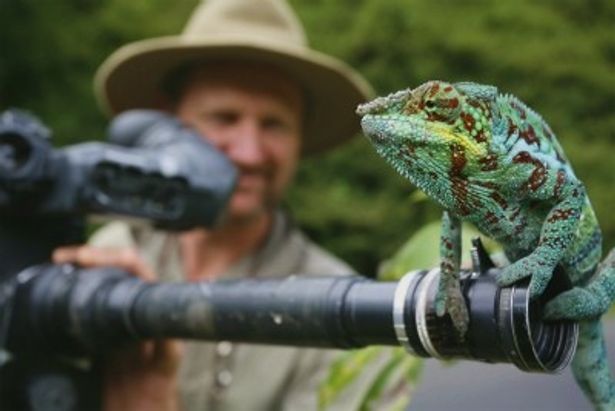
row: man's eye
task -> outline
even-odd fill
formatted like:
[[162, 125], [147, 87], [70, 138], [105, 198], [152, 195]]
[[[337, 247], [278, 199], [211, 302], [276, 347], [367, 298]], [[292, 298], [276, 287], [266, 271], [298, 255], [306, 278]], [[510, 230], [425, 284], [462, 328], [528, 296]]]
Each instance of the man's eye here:
[[289, 128], [289, 125], [282, 121], [283, 120], [272, 118], [268, 118], [270, 119], [263, 119], [262, 124], [263, 128], [270, 130], [285, 130]]
[[237, 120], [238, 116], [234, 113], [230, 112], [214, 112], [212, 113], [204, 113], [201, 117], [204, 122], [215, 125], [229, 125], [234, 124]]

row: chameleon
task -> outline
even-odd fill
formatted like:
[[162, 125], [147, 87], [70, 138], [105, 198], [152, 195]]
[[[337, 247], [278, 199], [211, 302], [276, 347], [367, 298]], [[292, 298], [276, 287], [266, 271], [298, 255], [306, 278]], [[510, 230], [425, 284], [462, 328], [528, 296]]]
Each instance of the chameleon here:
[[609, 308], [615, 298], [615, 248], [602, 263], [602, 235], [593, 209], [583, 184], [577, 177], [553, 131], [540, 115], [513, 95], [500, 93], [497, 87], [469, 82], [452, 83], [441, 81], [429, 81], [413, 89], [405, 89], [360, 105], [357, 109], [363, 131], [378, 152], [396, 171], [409, 180], [443, 208], [440, 245], [440, 276], [435, 302], [436, 313], [440, 316], [448, 314], [462, 339], [468, 328], [468, 311], [459, 283], [461, 222], [467, 221], [475, 225], [481, 233], [499, 242], [511, 264], [503, 268], [497, 278], [499, 286], [507, 286], [529, 277], [530, 298], [536, 298], [544, 291], [557, 265], [561, 266], [574, 287], [557, 296], [546, 305], [543, 316], [548, 319], [567, 319], [579, 322], [579, 338], [572, 366], [575, 379], [596, 410], [615, 410], [615, 383], [609, 369], [600, 318]]

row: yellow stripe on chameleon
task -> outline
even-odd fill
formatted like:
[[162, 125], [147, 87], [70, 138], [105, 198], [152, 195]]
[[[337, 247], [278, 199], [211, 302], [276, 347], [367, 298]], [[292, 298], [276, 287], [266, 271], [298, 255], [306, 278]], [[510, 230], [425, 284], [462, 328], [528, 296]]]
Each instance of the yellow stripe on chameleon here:
[[453, 142], [462, 146], [467, 154], [477, 157], [484, 156], [488, 153], [485, 146], [478, 143], [472, 137], [452, 132], [450, 126], [445, 126], [435, 123], [428, 123], [426, 126], [428, 132], [436, 135], [441, 138], [445, 139], [448, 142]]

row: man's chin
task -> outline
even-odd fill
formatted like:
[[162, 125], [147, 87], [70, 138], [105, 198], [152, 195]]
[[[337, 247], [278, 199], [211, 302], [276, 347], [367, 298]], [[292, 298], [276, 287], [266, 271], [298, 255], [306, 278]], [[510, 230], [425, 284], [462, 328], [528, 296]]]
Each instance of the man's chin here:
[[248, 193], [236, 192], [231, 199], [231, 200], [227, 209], [227, 220], [234, 222], [240, 222], [249, 223], [260, 218], [270, 215], [275, 208], [276, 201], [272, 200], [274, 196], [268, 196], [261, 193]]
[[228, 210], [227, 215], [227, 221], [237, 224], [245, 224], [253, 222], [263, 217], [267, 216], [271, 212], [271, 208], [266, 207], [262, 204], [244, 205], [231, 204]]

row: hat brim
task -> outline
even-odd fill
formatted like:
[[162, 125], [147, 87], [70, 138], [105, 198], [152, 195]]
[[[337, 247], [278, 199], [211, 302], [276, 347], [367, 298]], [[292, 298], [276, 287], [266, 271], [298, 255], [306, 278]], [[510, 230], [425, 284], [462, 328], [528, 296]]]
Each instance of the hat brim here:
[[307, 108], [304, 133], [303, 154], [312, 154], [324, 151], [340, 144], [353, 137], [360, 130], [359, 119], [355, 113], [355, 107], [373, 96], [373, 91], [367, 82], [353, 70], [341, 61], [313, 50], [261, 42], [257, 39], [248, 40], [244, 37], [235, 39], [227, 37], [223, 38], [201, 39], [194, 41], [177, 36], [144, 40], [129, 44], [119, 49], [106, 60], [97, 72], [95, 79], [95, 93], [101, 107], [111, 115], [134, 108], [155, 108], [163, 98], [161, 84], [166, 75], [178, 67], [196, 60], [200, 61], [229, 59], [250, 62], [268, 63], [280, 68], [294, 78], [304, 88], [307, 99]]

